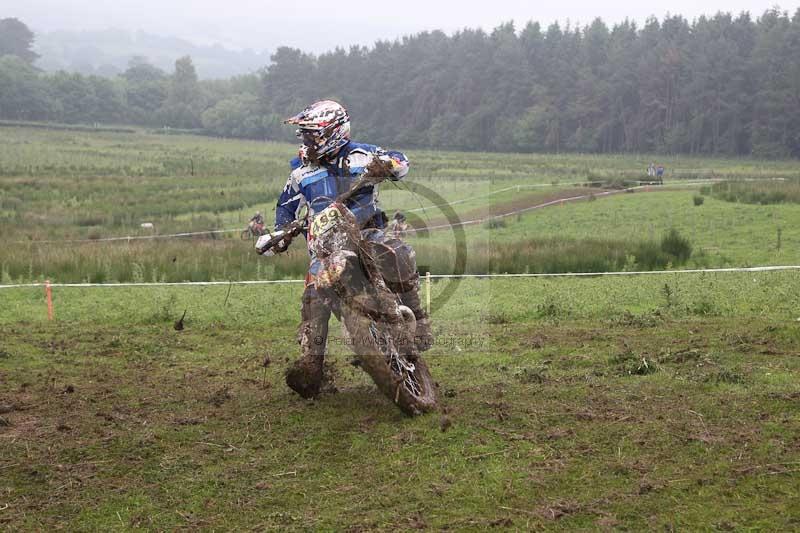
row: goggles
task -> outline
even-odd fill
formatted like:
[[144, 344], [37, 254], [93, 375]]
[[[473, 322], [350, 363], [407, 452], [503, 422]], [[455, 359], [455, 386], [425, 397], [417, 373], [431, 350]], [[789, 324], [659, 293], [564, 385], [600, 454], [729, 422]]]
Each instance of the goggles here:
[[313, 148], [317, 147], [321, 145], [323, 140], [322, 132], [313, 130], [297, 130], [296, 136], [301, 139], [303, 145], [309, 148]]

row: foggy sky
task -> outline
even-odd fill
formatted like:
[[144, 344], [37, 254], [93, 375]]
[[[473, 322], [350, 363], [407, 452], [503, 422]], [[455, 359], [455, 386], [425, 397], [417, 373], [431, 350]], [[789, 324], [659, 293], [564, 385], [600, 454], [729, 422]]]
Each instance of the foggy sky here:
[[[97, 0], [1, 0], [0, 17], [18, 17], [36, 31], [123, 29], [183, 38], [199, 44], [219, 43], [227, 47], [275, 50], [276, 46], [287, 45], [315, 53], [353, 44], [371, 44], [380, 39], [390, 39], [424, 30], [443, 29], [449, 33], [465, 27], [481, 27], [488, 30], [512, 19], [520, 29], [530, 19], [546, 25], [556, 21], [583, 25], [600, 16], [610, 25], [628, 18], [642, 23], [650, 15], [662, 18], [669, 13], [682, 15], [690, 20], [702, 14], [712, 15], [720, 10], [736, 14], [748, 10], [755, 18], [774, 5], [774, 0], [674, 0], [667, 3], [653, 4], [632, 0], [608, 0], [599, 3], [576, 0], [541, 2], [514, 0], [492, 0], [481, 2], [438, 1], [428, 0], [341, 2], [330, 0], [114, 0], [108, 3]], [[798, 7], [797, 1], [780, 6], [792, 14]]]

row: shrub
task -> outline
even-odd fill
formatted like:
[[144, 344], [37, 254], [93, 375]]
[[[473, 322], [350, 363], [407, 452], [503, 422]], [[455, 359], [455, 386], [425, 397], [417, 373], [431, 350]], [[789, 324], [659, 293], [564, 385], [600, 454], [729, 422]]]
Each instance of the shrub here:
[[704, 197], [700, 195], [695, 195], [693, 198], [693, 202], [695, 206], [698, 206], [703, 205], [704, 201]]
[[661, 250], [666, 253], [674, 257], [677, 260], [674, 262], [681, 264], [686, 262], [692, 254], [692, 246], [688, 238], [682, 236], [674, 227], [661, 239]]
[[702, 299], [694, 303], [694, 304], [691, 308], [691, 312], [696, 315], [706, 316], [710, 315], [714, 315], [718, 313], [716, 307], [713, 302], [707, 299]]
[[552, 298], [547, 298], [546, 300], [538, 304], [536, 308], [537, 315], [541, 318], [556, 319], [566, 317], [570, 315], [571, 311], [569, 307], [564, 305], [559, 301]]
[[654, 242], [641, 242], [636, 246], [634, 254], [637, 268], [643, 270], [651, 270], [663, 268], [671, 261], [671, 256], [663, 250], [659, 244]]
[[661, 290], [661, 293], [664, 298], [665, 303], [665, 307], [670, 308], [676, 307], [678, 299], [677, 296], [677, 291], [671, 287], [668, 283], [665, 283]]
[[640, 314], [635, 314], [625, 309], [621, 316], [611, 320], [612, 324], [625, 327], [644, 328], [657, 327], [661, 318], [660, 312], [651, 312]]
[[658, 372], [659, 366], [653, 359], [649, 358], [645, 355], [636, 353], [630, 347], [625, 346], [624, 350], [614, 356], [610, 360], [610, 364], [622, 375], [635, 375], [644, 376]]

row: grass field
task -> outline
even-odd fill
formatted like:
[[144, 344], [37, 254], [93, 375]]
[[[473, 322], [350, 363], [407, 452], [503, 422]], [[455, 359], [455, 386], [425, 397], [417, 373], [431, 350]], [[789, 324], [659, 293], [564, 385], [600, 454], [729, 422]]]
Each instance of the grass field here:
[[[227, 288], [55, 289], [56, 323], [47, 323], [41, 289], [5, 291], [0, 315], [0, 404], [3, 411], [0, 432], [0, 523], [6, 529], [282, 529], [335, 528], [395, 530], [420, 527], [481, 528], [496, 525], [518, 528], [737, 529], [796, 529], [800, 451], [798, 285], [795, 272], [541, 280], [471, 280], [462, 282], [452, 299], [434, 315], [439, 342], [428, 355], [446, 413], [409, 420], [376, 392], [364, 373], [352, 367], [333, 327], [331, 370], [337, 391], [310, 403], [291, 394], [282, 382], [282, 372], [295, 353], [293, 310], [300, 286], [234, 287], [226, 301]], [[171, 322], [187, 307], [186, 330], [174, 332]]]
[[[509, 243], [535, 237], [584, 239], [606, 236], [629, 241], [658, 239], [667, 228], [676, 228], [693, 242], [696, 253], [691, 264], [697, 266], [747, 266], [773, 264], [797, 264], [800, 259], [800, 204], [757, 205], [732, 203], [706, 197], [703, 206], [693, 206], [692, 198], [698, 192], [689, 190], [666, 190], [658, 192], [641, 192], [614, 196], [591, 202], [581, 202], [562, 207], [555, 207], [506, 219], [505, 227], [489, 228], [485, 225], [470, 230], [470, 242], [490, 241], [498, 243]], [[778, 248], [778, 228], [781, 232], [781, 248]]]
[[[52, 280], [65, 282], [184, 281], [260, 279], [301, 276], [305, 261], [303, 247], [297, 245], [289, 257], [259, 262], [248, 243], [239, 240], [238, 231], [258, 208], [270, 219], [277, 193], [283, 185], [294, 148], [288, 145], [137, 133], [51, 131], [31, 128], [3, 128], [0, 137], [0, 242], [5, 250], [0, 258], [0, 283]], [[686, 190], [688, 181], [707, 178], [732, 179], [799, 178], [797, 164], [791, 161], [723, 160], [700, 158], [660, 158], [667, 167], [668, 193], [641, 192], [503, 218], [501, 225], [468, 225], [465, 232], [469, 272], [512, 272], [644, 268], [631, 249], [659, 240], [673, 226], [692, 241], [694, 253], [687, 266], [725, 266], [797, 261], [800, 220], [800, 204], [744, 205], [709, 197], [702, 207], [691, 204], [698, 187]], [[388, 211], [405, 210], [419, 228], [444, 222], [438, 203], [448, 201], [459, 220], [474, 220], [590, 190], [574, 186], [593, 181], [640, 178], [651, 156], [527, 155], [411, 151], [412, 172], [406, 185], [382, 187], [382, 202]], [[453, 232], [442, 231], [413, 240], [419, 251], [419, 263], [441, 273], [452, 272]], [[154, 222], [158, 234], [220, 230], [233, 231], [187, 239], [105, 242], [95, 240], [115, 236], [149, 236], [150, 232], [139, 227], [144, 222]], [[499, 248], [512, 242], [524, 253], [511, 262]], [[437, 193], [438, 199], [407, 192], [408, 186], [422, 186]], [[648, 261], [662, 268], [679, 265]], [[783, 246], [777, 248], [779, 227]]]
[[[284, 386], [282, 373], [298, 352], [295, 336], [302, 285], [54, 288], [55, 321], [49, 322], [42, 288], [0, 289], [0, 530], [239, 530], [389, 530], [424, 528], [474, 529], [791, 530], [800, 528], [800, 287], [796, 271], [704, 274], [677, 273], [611, 277], [438, 280], [433, 284], [435, 345], [426, 357], [440, 389], [441, 412], [409, 420], [377, 392], [365, 373], [352, 366], [338, 326], [332, 324], [328, 358], [331, 389], [315, 401], [303, 401]], [[287, 256], [261, 261], [235, 233], [202, 238], [124, 242], [36, 243], [43, 239], [85, 239], [138, 234], [140, 222], [153, 221], [159, 233], [240, 227], [257, 208], [268, 215], [285, 177], [292, 146], [143, 133], [79, 132], [2, 128], [0, 142], [0, 284], [38, 280], [116, 282], [293, 278], [303, 271], [307, 256], [300, 245]], [[797, 162], [661, 158], [668, 169], [666, 187], [600, 197], [602, 191], [573, 185], [594, 181], [638, 178], [652, 157], [475, 154], [412, 152], [412, 182], [434, 190], [462, 221], [482, 219], [580, 192], [595, 198], [467, 225], [464, 232], [468, 271], [555, 271], [593, 267], [637, 270], [644, 258], [629, 255], [674, 228], [691, 241], [693, 253], [683, 267], [799, 264], [800, 205], [791, 202], [761, 205], [723, 201], [718, 189], [694, 206], [700, 188], [687, 182], [711, 177], [735, 180], [799, 177]], [[435, 199], [384, 186], [381, 199], [389, 212], [402, 208], [417, 226], [436, 226], [445, 216]], [[411, 236], [423, 268], [444, 274], [453, 267], [454, 232], [447, 229]], [[185, 330], [178, 332], [172, 324], [186, 310]]]

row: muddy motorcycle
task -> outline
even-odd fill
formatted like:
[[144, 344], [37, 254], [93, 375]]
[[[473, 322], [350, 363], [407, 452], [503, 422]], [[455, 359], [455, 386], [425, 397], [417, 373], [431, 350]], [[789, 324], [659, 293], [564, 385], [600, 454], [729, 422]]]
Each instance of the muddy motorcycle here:
[[307, 217], [289, 224], [272, 235], [263, 236], [257, 245], [259, 253], [263, 253], [287, 239], [306, 232], [310, 249], [322, 265], [314, 281], [318, 290], [343, 325], [344, 341], [356, 355], [358, 365], [369, 374], [381, 392], [392, 401], [405, 413], [413, 416], [434, 410], [437, 404], [436, 385], [415, 343], [416, 320], [411, 309], [401, 304], [398, 296], [389, 289], [385, 280], [386, 273], [378, 266], [385, 263], [379, 255], [394, 253], [382, 243], [366, 240], [354, 215], [346, 205], [346, 200], [363, 185], [376, 182], [375, 178], [361, 177], [348, 193], [343, 194], [311, 219]]

